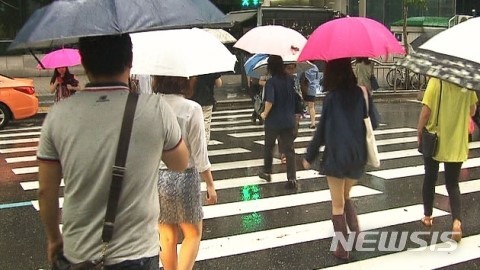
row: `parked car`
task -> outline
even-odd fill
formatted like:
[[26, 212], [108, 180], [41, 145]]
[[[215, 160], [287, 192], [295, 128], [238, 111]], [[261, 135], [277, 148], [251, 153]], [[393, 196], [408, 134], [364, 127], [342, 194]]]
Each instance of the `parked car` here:
[[36, 115], [38, 110], [38, 99], [35, 93], [35, 87], [32, 79], [24, 78], [13, 78], [0, 74], [0, 129], [4, 128], [11, 120], [15, 120], [27, 118]]

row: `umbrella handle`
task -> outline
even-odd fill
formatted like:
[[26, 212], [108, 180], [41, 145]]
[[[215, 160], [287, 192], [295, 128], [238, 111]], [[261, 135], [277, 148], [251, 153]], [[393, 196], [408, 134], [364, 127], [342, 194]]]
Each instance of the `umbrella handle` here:
[[29, 49], [30, 52], [37, 62], [38, 62], [42, 69], [46, 69], [44, 65], [43, 64], [34, 53], [32, 49]]

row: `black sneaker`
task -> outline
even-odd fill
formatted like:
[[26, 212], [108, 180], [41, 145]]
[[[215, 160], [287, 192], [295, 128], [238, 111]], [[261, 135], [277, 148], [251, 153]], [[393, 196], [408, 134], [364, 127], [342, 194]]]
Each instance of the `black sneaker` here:
[[297, 181], [295, 180], [288, 180], [286, 184], [286, 187], [289, 189], [297, 189], [298, 187]]
[[271, 174], [263, 172], [260, 172], [258, 175], [260, 178], [266, 180], [267, 182], [271, 182]]

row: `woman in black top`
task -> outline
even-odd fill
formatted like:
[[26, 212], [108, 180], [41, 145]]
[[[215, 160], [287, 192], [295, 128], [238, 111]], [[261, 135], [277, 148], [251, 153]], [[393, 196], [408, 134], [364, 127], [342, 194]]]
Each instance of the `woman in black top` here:
[[54, 73], [51, 79], [50, 86], [50, 92], [55, 94], [55, 102], [59, 101], [70, 96], [80, 89], [79, 82], [74, 75], [70, 73], [68, 67], [58, 67], [60, 68], [55, 68]]
[[[310, 168], [311, 164], [319, 153], [320, 146], [325, 145], [320, 171], [326, 176], [332, 199], [332, 221], [336, 235], [341, 234], [347, 239], [347, 223], [351, 232], [360, 233], [356, 212], [350, 197], [350, 190], [364, 174], [367, 159], [366, 144], [366, 130], [364, 122], [367, 112], [366, 102], [364, 96], [365, 89], [359, 87], [351, 65], [350, 57], [327, 62], [324, 77], [324, 89], [327, 93], [324, 100], [321, 117], [314, 136], [308, 147], [303, 164], [306, 169]], [[368, 94], [369, 114], [374, 128], [378, 127], [377, 115], [375, 107], [370, 96]], [[349, 250], [338, 242], [337, 249], [333, 255], [342, 259], [349, 259]]]

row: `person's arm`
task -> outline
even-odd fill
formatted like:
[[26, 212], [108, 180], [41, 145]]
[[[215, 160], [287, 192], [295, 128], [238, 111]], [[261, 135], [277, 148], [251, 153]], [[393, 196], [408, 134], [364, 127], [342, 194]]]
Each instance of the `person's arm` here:
[[220, 77], [216, 79], [215, 82], [215, 87], [220, 88], [223, 84], [222, 80]]
[[470, 106], [470, 116], [473, 117], [475, 115], [476, 111], [476, 105], [474, 104]]
[[50, 85], [49, 89], [50, 93], [54, 93], [55, 92], [57, 87], [59, 84], [57, 80], [56, 80], [52, 83], [50, 83]]
[[48, 259], [51, 263], [54, 257], [54, 256], [63, 246], [63, 241], [59, 226], [60, 219], [59, 200], [59, 192], [62, 175], [62, 171], [61, 164], [57, 161], [44, 161], [40, 160], [39, 165], [39, 187], [38, 194], [40, 210], [40, 216], [46, 232], [47, 240], [47, 251]]
[[187, 147], [183, 140], [184, 139], [181, 139], [177, 146], [176, 146], [172, 149], [167, 150], [163, 152], [162, 156], [162, 160], [165, 164], [169, 170], [180, 172], [183, 172], [186, 168], [187, 170], [189, 159], [189, 152]]
[[269, 113], [272, 108], [273, 104], [270, 102], [266, 101], [265, 104], [264, 110], [261, 114], [261, 117], [264, 121], [267, 118]]
[[213, 204], [217, 203], [217, 194], [214, 185], [213, 177], [210, 169], [208, 169], [204, 171], [200, 173], [200, 174], [202, 178], [205, 182], [207, 187], [207, 204]]
[[420, 144], [422, 137], [422, 131], [426, 124], [427, 124], [429, 117], [430, 119], [431, 110], [428, 106], [424, 105], [423, 106], [419, 116], [417, 128], [417, 143]]

